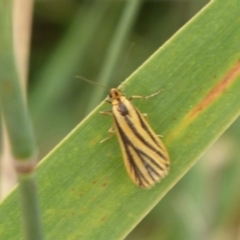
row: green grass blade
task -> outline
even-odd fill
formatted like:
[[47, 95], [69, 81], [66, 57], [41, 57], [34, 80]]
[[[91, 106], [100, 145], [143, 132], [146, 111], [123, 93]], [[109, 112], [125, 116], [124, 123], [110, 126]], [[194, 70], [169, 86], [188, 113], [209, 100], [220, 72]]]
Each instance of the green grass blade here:
[[[37, 170], [38, 181], [40, 185], [40, 190], [46, 239], [123, 239], [139, 221], [144, 217], [193, 165], [204, 152], [228, 127], [239, 115], [240, 107], [239, 91], [240, 87], [240, 47], [239, 43], [240, 35], [240, 23], [239, 19], [240, 5], [239, 1], [213, 1], [184, 27], [131, 76], [125, 84], [126, 91], [130, 94], [147, 95], [161, 89], [165, 89], [162, 94], [147, 101], [135, 101], [136, 105], [141, 111], [149, 114], [150, 122], [157, 133], [164, 135], [163, 141], [167, 146], [171, 159], [171, 170], [169, 176], [151, 190], [143, 190], [136, 187], [131, 181], [124, 168], [118, 143], [116, 137], [100, 145], [99, 141], [106, 137], [108, 128], [112, 124], [112, 120], [98, 114], [98, 110], [104, 110], [108, 106], [100, 106], [75, 129], [42, 161]], [[16, 191], [0, 204], [0, 239], [21, 239], [20, 219], [17, 204]]]
[[22, 208], [22, 217], [24, 222], [25, 238], [27, 240], [42, 240], [44, 239], [44, 235], [41, 216], [39, 205], [39, 198], [37, 192], [36, 180], [34, 172], [26, 174], [19, 174], [18, 172], [19, 191]]
[[9, 137], [11, 144], [11, 148], [15, 158], [20, 159], [24, 159], [35, 154], [35, 145], [33, 132], [30, 119], [25, 105], [24, 100], [19, 81], [19, 77], [16, 66], [13, 47], [12, 34], [12, 23], [11, 19], [12, 15], [12, 5], [11, 1], [4, 3], [6, 1], [3, 1], [0, 6], [0, 17], [1, 15], [0, 24], [1, 33], [0, 48], [0, 94], [1, 108], [2, 112], [8, 132]]

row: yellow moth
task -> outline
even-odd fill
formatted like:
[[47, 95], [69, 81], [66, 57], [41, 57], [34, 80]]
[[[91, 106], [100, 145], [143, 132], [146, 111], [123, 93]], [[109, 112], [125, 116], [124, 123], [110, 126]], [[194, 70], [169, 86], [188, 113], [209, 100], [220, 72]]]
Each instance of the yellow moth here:
[[[152, 129], [148, 123], [145, 116], [132, 104], [131, 100], [137, 98], [144, 98], [144, 99], [155, 96], [160, 92], [145, 97], [139, 96], [134, 96], [127, 98], [118, 88], [111, 88], [109, 96], [111, 100], [105, 100], [112, 105], [112, 111], [103, 111], [101, 114], [112, 115], [114, 119], [114, 127], [109, 130], [110, 134], [117, 133], [118, 138], [121, 148], [125, 166], [128, 173], [133, 182], [138, 186], [144, 188], [150, 188], [162, 179], [169, 173], [170, 165], [169, 155], [164, 145], [157, 134]], [[102, 142], [108, 139], [108, 138], [103, 140]]]

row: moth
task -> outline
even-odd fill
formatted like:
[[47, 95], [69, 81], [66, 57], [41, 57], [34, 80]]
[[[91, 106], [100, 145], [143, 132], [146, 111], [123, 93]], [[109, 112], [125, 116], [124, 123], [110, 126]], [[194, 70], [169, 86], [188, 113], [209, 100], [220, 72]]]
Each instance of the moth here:
[[[141, 98], [146, 99], [157, 95], [160, 91], [151, 95], [143, 97], [144, 96], [134, 96], [127, 98], [118, 88], [111, 88], [109, 95], [109, 100], [105, 100], [112, 105], [112, 111], [104, 111], [99, 113], [113, 116], [114, 120], [114, 127], [109, 130], [110, 135], [116, 133], [119, 141], [126, 169], [133, 182], [138, 186], [142, 188], [150, 188], [166, 176], [168, 175], [170, 168], [170, 159], [166, 148], [156, 133], [151, 128], [146, 118], [146, 114], [142, 114], [132, 103], [132, 99]], [[108, 137], [100, 142], [103, 142], [111, 137]]]

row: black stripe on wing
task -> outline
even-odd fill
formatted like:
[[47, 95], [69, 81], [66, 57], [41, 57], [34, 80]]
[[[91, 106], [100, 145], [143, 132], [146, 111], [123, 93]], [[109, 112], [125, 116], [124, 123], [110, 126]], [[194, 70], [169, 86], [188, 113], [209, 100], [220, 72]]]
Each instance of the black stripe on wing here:
[[145, 178], [143, 174], [137, 166], [130, 151], [129, 146], [131, 146], [131, 143], [127, 136], [126, 136], [124, 132], [117, 121], [117, 120], [114, 116], [115, 123], [121, 138], [124, 145], [124, 150], [126, 153], [128, 160], [130, 164], [131, 169], [134, 173], [134, 175], [139, 183], [139, 186], [143, 186], [144, 188], [144, 184], [143, 181], [149, 184], [149, 183], [146, 178]]
[[[165, 155], [156, 148], [149, 143], [149, 142], [145, 140], [142, 136], [137, 130], [131, 120], [130, 120], [128, 116], [125, 116], [124, 118], [130, 128], [134, 134], [141, 142], [152, 150], [156, 153], [162, 158], [166, 161], [168, 160]], [[143, 125], [146, 127], [147, 131], [147, 132], [150, 136], [152, 139], [153, 137], [151, 133], [146, 125]], [[139, 117], [140, 121], [142, 121], [143, 122], [141, 118], [142, 117]], [[155, 142], [156, 142], [155, 138], [154, 141]], [[159, 147], [159, 148], [161, 147], [157, 144]], [[138, 113], [137, 110], [136, 112]]]
[[136, 151], [138, 152], [140, 156], [138, 157], [142, 156], [141, 159], [146, 158], [156, 167], [162, 171], [165, 170], [157, 163], [159, 162], [157, 162], [147, 154], [141, 150], [135, 147]]
[[[147, 159], [156, 167], [160, 170], [163, 171], [164, 169], [153, 159], [149, 155], [145, 153], [134, 145], [129, 139], [122, 129], [117, 121], [116, 117], [115, 119], [115, 123], [121, 138], [124, 145], [124, 152], [125, 150], [127, 156], [127, 160], [129, 161], [131, 169], [134, 173], [134, 175], [139, 183], [139, 185], [143, 187], [147, 185], [145, 185], [146, 183], [149, 187], [151, 185], [144, 175], [140, 170], [135, 162], [130, 150], [131, 149], [135, 152], [140, 160], [147, 171], [151, 179], [155, 182], [162, 177], [161, 176], [158, 171], [153, 167], [148, 163], [147, 163], [145, 159]], [[154, 175], [157, 176], [157, 179], [154, 178]]]
[[142, 119], [142, 117], [140, 115], [139, 111], [135, 109], [136, 112], [139, 120], [143, 129], [144, 129], [155, 143], [161, 148], [161, 147], [152, 134], [149, 130], [148, 126], [146, 125]]

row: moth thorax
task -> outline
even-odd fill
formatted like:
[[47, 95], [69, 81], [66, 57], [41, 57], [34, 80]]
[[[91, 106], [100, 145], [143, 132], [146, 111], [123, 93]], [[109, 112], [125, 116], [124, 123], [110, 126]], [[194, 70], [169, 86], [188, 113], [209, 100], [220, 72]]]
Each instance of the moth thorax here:
[[109, 97], [113, 99], [117, 99], [121, 97], [122, 95], [122, 93], [120, 92], [121, 91], [115, 88], [112, 88], [110, 91]]

